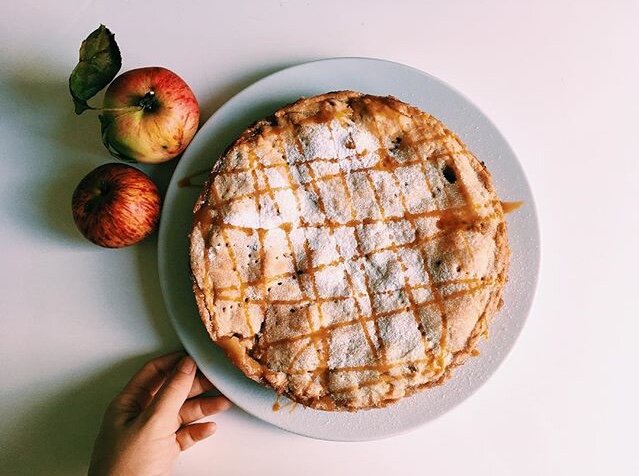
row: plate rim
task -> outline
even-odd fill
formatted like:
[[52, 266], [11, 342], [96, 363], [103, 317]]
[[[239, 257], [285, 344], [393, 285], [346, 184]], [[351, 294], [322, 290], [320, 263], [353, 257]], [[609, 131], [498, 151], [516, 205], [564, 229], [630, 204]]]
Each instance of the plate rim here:
[[[437, 83], [442, 87], [451, 91], [473, 107], [481, 117], [496, 133], [505, 146], [521, 172], [521, 177], [530, 194], [531, 203], [526, 203], [526, 208], [530, 207], [535, 234], [534, 239], [536, 257], [533, 278], [529, 286], [530, 300], [523, 314], [520, 327], [513, 333], [508, 345], [492, 370], [481, 383], [467, 392], [461, 400], [454, 402], [443, 411], [424, 421], [418, 419], [413, 423], [391, 431], [381, 432], [375, 436], [351, 437], [334, 437], [320, 436], [294, 429], [285, 427], [264, 418], [245, 406], [236, 404], [240, 408], [254, 417], [288, 432], [302, 436], [325, 441], [372, 441], [392, 437], [412, 431], [442, 416], [455, 408], [472, 396], [491, 379], [509, 357], [534, 308], [538, 293], [542, 262], [542, 232], [534, 190], [518, 156], [511, 145], [495, 124], [479, 107], [460, 91], [441, 79], [415, 67], [394, 61], [374, 57], [352, 56], [323, 58], [292, 65], [266, 75], [247, 86], [226, 100], [199, 128], [194, 140], [206, 129], [211, 127], [224, 112], [233, 106], [236, 99], [256, 88], [262, 83], [316, 63], [360, 61], [381, 63], [408, 70]], [[169, 301], [170, 290], [166, 289], [167, 281], [163, 276], [166, 264], [164, 251], [167, 239], [167, 220], [161, 219], [158, 234], [158, 276], [162, 292], [162, 296], [171, 324], [185, 349], [189, 351], [183, 331], [179, 325], [179, 319], [173, 315]], [[180, 168], [185, 168], [190, 161], [189, 146], [175, 167], [166, 191], [165, 200], [176, 193]]]

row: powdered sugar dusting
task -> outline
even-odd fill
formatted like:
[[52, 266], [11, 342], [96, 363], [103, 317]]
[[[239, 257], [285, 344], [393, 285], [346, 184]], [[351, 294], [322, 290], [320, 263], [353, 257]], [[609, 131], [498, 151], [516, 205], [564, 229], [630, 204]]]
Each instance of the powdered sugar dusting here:
[[[221, 218], [210, 226], [206, 246], [209, 280], [215, 300], [209, 311], [216, 317], [215, 337], [239, 335], [255, 340], [252, 345], [262, 364], [278, 373], [289, 393], [302, 399], [324, 393], [350, 407], [369, 406], [385, 399], [401, 397], [408, 389], [440, 377], [453, 356], [470, 336], [497, 281], [498, 265], [493, 238], [502, 219], [493, 192], [486, 189], [470, 161], [476, 160], [455, 140], [447, 139], [438, 121], [426, 115], [410, 116], [416, 112], [401, 105], [399, 112], [357, 95], [359, 102], [331, 99], [305, 115], [295, 113], [279, 115], [277, 127], [264, 126], [260, 140], [244, 142], [229, 151], [231, 165], [213, 177], [212, 186], [216, 192], [212, 203]], [[472, 303], [476, 292], [481, 305], [454, 305], [460, 298]], [[474, 222], [464, 223], [466, 209], [472, 209]], [[451, 167], [448, 178], [443, 173], [444, 167]], [[312, 119], [328, 112], [327, 119]]]

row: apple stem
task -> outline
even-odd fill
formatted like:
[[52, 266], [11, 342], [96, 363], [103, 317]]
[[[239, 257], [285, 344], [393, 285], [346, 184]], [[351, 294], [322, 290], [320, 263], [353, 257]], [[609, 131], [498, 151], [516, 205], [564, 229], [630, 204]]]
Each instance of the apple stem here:
[[151, 111], [154, 107], [156, 104], [155, 96], [155, 92], [153, 90], [149, 90], [140, 100], [138, 104], [141, 108], [147, 111]]

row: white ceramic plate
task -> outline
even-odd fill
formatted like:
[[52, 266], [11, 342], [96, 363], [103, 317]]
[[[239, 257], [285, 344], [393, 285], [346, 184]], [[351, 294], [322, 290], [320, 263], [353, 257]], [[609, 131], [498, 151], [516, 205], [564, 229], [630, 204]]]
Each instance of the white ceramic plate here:
[[[497, 368], [512, 347], [525, 321], [534, 297], [540, 261], [540, 244], [538, 224], [533, 197], [522, 168], [503, 136], [479, 109], [459, 93], [443, 82], [423, 72], [397, 63], [367, 58], [336, 58], [307, 63], [282, 70], [254, 83], [227, 102], [202, 127], [177, 166], [166, 196], [160, 229], [159, 248], [159, 273], [165, 301], [174, 326], [186, 349], [194, 358], [205, 375], [235, 404], [259, 418], [292, 432], [319, 439], [353, 441], [383, 438], [414, 428], [446, 412], [468, 397], [482, 385]], [[504, 295], [505, 304], [491, 327], [490, 339], [480, 345], [481, 354], [456, 370], [452, 378], [442, 386], [426, 390], [385, 408], [352, 413], [319, 411], [297, 406], [292, 412], [284, 408], [276, 413], [272, 408], [276, 398], [274, 392], [246, 378], [209, 339], [199, 318], [191, 288], [188, 261], [188, 234], [190, 230], [193, 204], [199, 192], [197, 188], [178, 187], [179, 179], [212, 166], [230, 142], [252, 123], [300, 97], [345, 89], [350, 89], [377, 95], [391, 95], [417, 106], [439, 118], [464, 141], [479, 159], [486, 162], [502, 200], [522, 200], [525, 206], [508, 217], [510, 247], [513, 253], [509, 280]]]

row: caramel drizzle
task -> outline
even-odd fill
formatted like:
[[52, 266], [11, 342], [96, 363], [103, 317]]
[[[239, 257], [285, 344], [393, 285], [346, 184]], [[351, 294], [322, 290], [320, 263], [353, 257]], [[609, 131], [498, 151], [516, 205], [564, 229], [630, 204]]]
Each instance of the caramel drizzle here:
[[[354, 372], [377, 371], [387, 371], [406, 364], [406, 361], [399, 360], [401, 361], [387, 362], [383, 364], [373, 364], [357, 366], [351, 366], [343, 367], [332, 369], [332, 372], [338, 373], [345, 372]], [[414, 364], [426, 363], [433, 359], [429, 358], [424, 358], [422, 359], [417, 359], [410, 362]]]
[[[275, 162], [268, 165], [260, 163], [259, 168], [263, 171], [284, 166], [288, 166], [292, 164], [297, 165], [305, 165], [309, 166], [315, 163], [328, 163], [339, 164], [344, 160], [363, 157], [371, 153], [379, 153], [380, 150], [369, 151], [365, 151], [351, 155], [343, 159], [332, 157], [315, 157], [305, 160], [291, 163], [285, 160], [281, 162]], [[240, 173], [252, 172], [250, 167], [237, 167], [219, 171], [215, 176], [234, 176]], [[437, 135], [416, 141], [409, 141], [408, 144], [419, 145], [433, 141], [442, 139], [448, 136], [446, 133], [441, 135]], [[418, 164], [422, 159], [403, 162], [398, 162], [399, 167]], [[426, 160], [434, 160], [439, 158], [436, 153], [426, 158]], [[369, 170], [365, 167], [360, 169], [354, 168], [349, 170], [353, 172]], [[202, 174], [200, 171], [197, 175]], [[210, 172], [209, 168], [206, 172]]]
[[[233, 197], [220, 201], [216, 206], [226, 206], [248, 198], [252, 198], [255, 193], [261, 194], [279, 191], [288, 191], [295, 192], [300, 189], [305, 189], [307, 185], [313, 186], [313, 181], [318, 182], [322, 182], [329, 181], [333, 179], [344, 179], [343, 171], [337, 172], [338, 173], [323, 175], [319, 177], [313, 176], [312, 180], [306, 183], [302, 182], [298, 184], [291, 182], [287, 185], [258, 190], [241, 194], [234, 195]], [[423, 165], [423, 159], [416, 159], [411, 161], [397, 162], [391, 166], [375, 165], [367, 167], [349, 169], [349, 173], [362, 172], [368, 172], [374, 170], [384, 171], [392, 173], [396, 171], [397, 169], [414, 165]], [[312, 160], [298, 163], [303, 165], [308, 169], [312, 170], [312, 165], [317, 162], [339, 162], [339, 158], [334, 160], [317, 158]], [[260, 165], [259, 170], [263, 171], [269, 169], [273, 169], [283, 166], [279, 165], [267, 166]], [[426, 159], [433, 160], [443, 157], [443, 154], [433, 154]]]
[[[323, 335], [338, 328], [347, 327], [358, 323], [367, 322], [373, 322], [377, 319], [394, 316], [402, 313], [407, 312], [405, 307], [401, 307], [393, 310], [382, 312], [376, 312], [374, 316], [359, 316], [355, 319], [338, 322], [319, 328], [314, 331], [316, 335]], [[429, 300], [415, 305], [416, 310], [433, 305], [438, 305], [439, 302], [463, 297], [482, 290], [494, 284], [494, 281], [486, 281], [484, 284], [451, 293], [445, 296], [438, 301], [438, 299]], [[270, 341], [267, 345], [274, 346], [288, 344], [310, 338], [315, 334], [309, 333], [307, 334], [301, 334]]]
[[276, 393], [276, 398], [273, 404], [272, 409], [273, 412], [277, 412], [283, 409], [288, 407], [289, 414], [292, 414], [297, 407], [299, 402], [294, 401], [290, 401], [290, 400], [283, 404], [281, 402], [282, 395]]
[[204, 182], [200, 184], [200, 183], [196, 184], [192, 182], [192, 179], [202, 175], [207, 175], [211, 172], [210, 168], [206, 168], [208, 169], [201, 170], [193, 173], [180, 179], [177, 184], [179, 188], [192, 187], [202, 187], [204, 184]]
[[[358, 317], [355, 321], [359, 322], [364, 336], [373, 358], [378, 359], [379, 357], [376, 347], [373, 343], [364, 319], [362, 319], [362, 311], [357, 298], [354, 298], [354, 304], [358, 311]], [[308, 166], [311, 179], [310, 185], [318, 198], [318, 207], [324, 218], [324, 222], [329, 220], [317, 182], [317, 178], [312, 167]], [[324, 332], [321, 339], [325, 342], [325, 350], [326, 354], [321, 364], [326, 368], [322, 372], [322, 379], [325, 383], [324, 388], [328, 392], [328, 369], [329, 347], [327, 334]], [[352, 277], [344, 265], [344, 271], [347, 282], [349, 285], [349, 289], [353, 289]], [[348, 201], [350, 205], [351, 220], [354, 220], [355, 216], [350, 198], [350, 194], [346, 185], [345, 190], [349, 197]], [[296, 135], [295, 142], [301, 156], [305, 156], [302, 145]], [[339, 264], [346, 264], [341, 252], [336, 241], [336, 248], [340, 257]], [[361, 253], [359, 241], [356, 230], [354, 230], [354, 235], [356, 242], [358, 253]], [[332, 238], [334, 235], [334, 227], [329, 227], [329, 233]], [[331, 127], [329, 127], [335, 150], [336, 146]], [[381, 347], [381, 339], [376, 335], [379, 344]], [[341, 179], [345, 182], [344, 177], [340, 174]], [[368, 283], [366, 283], [367, 291], [370, 296], [368, 289]], [[319, 307], [321, 311], [322, 306], [320, 303]], [[316, 292], [316, 298], [320, 298]], [[367, 279], [364, 272], [365, 282]], [[371, 305], [371, 312], [374, 312]]]
[[[319, 299], [320, 295], [317, 286], [313, 262], [314, 254], [310, 247], [305, 232], [304, 246], [307, 263], [307, 269], [305, 270], [308, 276], [315, 299]], [[323, 332], [318, 335], [321, 342], [323, 352], [319, 352], [318, 356], [320, 361], [318, 368], [327, 368], [329, 357], [329, 343], [327, 337]], [[314, 173], [311, 167], [308, 167], [311, 179], [310, 185], [317, 196], [317, 205], [320, 212], [325, 216], [327, 216], [321, 195], [315, 184], [314, 177]], [[319, 377], [325, 389], [327, 387], [327, 377], [326, 372], [316, 370], [313, 374], [313, 377]], [[317, 305], [320, 328], [324, 328], [324, 319], [322, 305]], [[304, 149], [299, 139], [296, 135], [294, 138], [296, 147], [300, 155], [304, 157]], [[305, 388], [307, 391], [313, 381], [312, 377]]]
[[501, 202], [502, 209], [504, 214], [508, 214], [513, 212], [517, 210], [522, 207], [524, 203], [523, 201], [519, 201], [505, 202]]
[[[440, 310], [441, 318], [441, 326], [442, 328], [438, 345], [440, 358], [442, 358], [445, 353], [445, 349], [447, 329], [447, 319], [440, 301], [441, 296], [435, 293], [435, 288], [432, 274], [429, 269], [429, 263], [425, 251], [420, 249], [419, 254], [421, 257], [424, 271], [428, 277], [429, 289], [435, 300], [435, 303]], [[434, 189], [428, 175], [428, 171], [425, 163], [420, 161], [420, 167], [429, 191], [434, 201], [437, 200], [433, 191]], [[412, 144], [408, 145], [413, 149], [413, 153], [416, 157], [420, 157], [420, 155], [417, 147]], [[424, 346], [427, 347], [425, 335], [422, 340]], [[416, 318], [421, 324], [421, 319], [417, 313]], [[417, 228], [415, 231], [416, 237], [419, 235]], [[440, 208], [436, 201], [436, 208]], [[447, 209], [444, 205], [442, 209]]]
[[[371, 256], [377, 253], [388, 251], [396, 251], [405, 248], [413, 248], [417, 245], [442, 237], [450, 231], [445, 229], [444, 231], [425, 237], [419, 238], [416, 232], [416, 240], [400, 245], [392, 245], [376, 249], [366, 253], [362, 253], [358, 241], [357, 254], [350, 258], [350, 260], [357, 260], [361, 258]], [[341, 264], [345, 262], [344, 257], [340, 259], [327, 263], [308, 268], [304, 271], [314, 277], [315, 273], [327, 268]], [[311, 301], [309, 300], [280, 300], [258, 301], [251, 300], [249, 303], [255, 303], [265, 306], [269, 304], [274, 304], [297, 305]], [[324, 298], [318, 296], [313, 300], [321, 306], [322, 303], [345, 299], [356, 298], [351, 296]], [[428, 288], [432, 291], [432, 278], [428, 284], [408, 286], [408, 290], [407, 297], [412, 295], [412, 289]], [[289, 272], [271, 276], [270, 282], [274, 282], [287, 277], [296, 276], [295, 272]], [[216, 292], [221, 294], [222, 292], [241, 289], [236, 286], [224, 287], [215, 288]], [[259, 277], [258, 280], [246, 282], [244, 286], [252, 286], [266, 283], [266, 281]], [[308, 243], [305, 240], [306, 255], [312, 263], [312, 250], [308, 247]], [[221, 296], [220, 294], [219, 299], [234, 301], [231, 296]], [[279, 227], [285, 226], [286, 230], [290, 230], [291, 224], [284, 224]], [[228, 224], [228, 228], [236, 228]], [[401, 265], [403, 265], [403, 260], [399, 259]], [[248, 228], [244, 229], [240, 228], [247, 231], [252, 229]], [[487, 219], [495, 214], [483, 218]], [[387, 291], [390, 292], [396, 292], [400, 290]], [[470, 283], [473, 279], [465, 281]], [[240, 303], [243, 299], [240, 296]], [[436, 285], [441, 283], [433, 283]], [[300, 351], [297, 356], [299, 357]]]
[[[335, 296], [327, 298], [311, 298], [288, 300], [280, 299], [258, 300], [245, 298], [244, 302], [251, 304], [266, 306], [271, 305], [271, 306], [280, 305], [284, 306], [301, 305], [311, 303], [317, 303], [319, 304], [354, 299], [358, 297], [362, 298], [368, 296], [366, 293], [346, 296]], [[490, 283], [494, 282], [494, 278], [468, 278], [470, 279], [451, 280], [438, 282], [433, 284], [441, 287], [449, 285], [464, 284], [471, 284], [479, 282], [483, 282]], [[407, 289], [403, 287], [401, 288], [381, 291], [377, 291], [372, 294], [376, 295], [395, 294], [403, 292]], [[240, 298], [233, 296], [225, 295], [217, 294], [217, 299], [229, 302], [242, 302]], [[415, 284], [409, 287], [411, 290], [430, 289], [431, 284]], [[234, 287], [233, 290], [239, 290], [239, 287]]]
[[[301, 269], [295, 253], [294, 246], [291, 239], [291, 234], [292, 224], [279, 225], [284, 230], [288, 246], [294, 266], [295, 273], [297, 276], [297, 270]], [[305, 257], [307, 261], [307, 268], [312, 268], [312, 255], [309, 255], [310, 250], [305, 232], [304, 232], [304, 241]], [[289, 364], [288, 369], [290, 372], [308, 346], [303, 346], [293, 357]], [[297, 195], [294, 190], [293, 194], [299, 219], [302, 224], [305, 222], [302, 211], [301, 204]], [[310, 312], [310, 307], [306, 306], [304, 313], [307, 324], [311, 333], [315, 331]], [[321, 361], [322, 343], [318, 339], [313, 338], [311, 339], [318, 357]], [[290, 185], [295, 183], [289, 167], [285, 168]], [[286, 150], [280, 139], [278, 143], [283, 157], [286, 163]], [[300, 275], [298, 285], [302, 290], [302, 280]], [[297, 300], [293, 305], [299, 305], [301, 300]], [[320, 297], [316, 295], [315, 298], [317, 299]], [[317, 303], [321, 307], [322, 303]]]
[[[364, 281], [367, 293], [371, 302], [371, 314], [376, 335], [379, 342], [381, 357], [378, 367], [380, 368], [387, 364], [387, 351], [380, 333], [379, 322], [380, 314], [375, 311], [374, 301], [372, 297], [373, 293], [371, 289], [368, 277], [363, 263], [361, 263], [361, 270], [364, 277]], [[387, 220], [385, 211], [381, 203], [382, 201], [378, 193], [374, 182], [369, 172], [365, 172], [366, 180], [373, 193], [374, 200], [382, 221]], [[393, 251], [397, 259], [397, 245], [393, 244], [388, 247], [389, 251]], [[384, 149], [384, 154], [387, 154], [377, 133], [375, 135], [380, 145], [378, 152]], [[361, 245], [358, 237], [356, 250], [358, 254], [362, 255]], [[355, 230], [355, 236], [358, 236]]]
[[[258, 241], [259, 267], [259, 273], [258, 284], [261, 282], [262, 286], [261, 291], [262, 297], [262, 301], [267, 301], [267, 297], [268, 293], [265, 281], [260, 277], [264, 276], [265, 266], [265, 260], [264, 237], [265, 231], [261, 226], [257, 230]], [[259, 164], [253, 151], [249, 151], [248, 157], [249, 167], [251, 171], [252, 182], [254, 191], [253, 196], [257, 213], [259, 218], [261, 208], [260, 199], [262, 192], [259, 188], [259, 182], [256, 168], [256, 164]], [[266, 309], [264, 305], [260, 305], [263, 316], [263, 319], [266, 319]], [[241, 300], [246, 299], [242, 292], [242, 284], [241, 282], [240, 297]], [[246, 286], [252, 286], [250, 281], [243, 285]], [[248, 304], [246, 310], [248, 317]], [[255, 334], [252, 330], [251, 335]], [[270, 189], [267, 183], [267, 189]]]
[[[243, 307], [244, 315], [246, 324], [249, 331], [250, 335], [254, 335], [255, 333], [254, 329], [250, 320], [249, 309], [248, 305], [242, 306], [242, 302], [245, 298], [245, 294], [247, 285], [242, 280], [241, 274], [239, 270], [237, 258], [234, 247], [231, 245], [226, 247], [235, 273], [240, 283], [239, 291], [240, 293], [240, 301], [237, 306]], [[221, 228], [221, 233], [225, 243], [229, 244], [229, 239], [225, 229]]]
[[[446, 342], [447, 326], [444, 304], [445, 300], [463, 296], [484, 289], [493, 284], [494, 280], [485, 280], [479, 285], [442, 296], [438, 288], [445, 283], [434, 283], [424, 251], [421, 251], [424, 269], [428, 276], [429, 282], [422, 286], [410, 286], [407, 280], [405, 264], [397, 257], [404, 275], [404, 290], [410, 302], [410, 307], [382, 313], [376, 313], [371, 298], [371, 316], [367, 317], [360, 315], [354, 320], [336, 323], [324, 327], [321, 305], [322, 300], [319, 295], [315, 278], [315, 273], [324, 267], [332, 266], [345, 262], [343, 258], [335, 262], [323, 265], [313, 266], [313, 255], [305, 235], [304, 245], [306, 257], [309, 265], [306, 270], [310, 280], [320, 316], [320, 329], [313, 330], [311, 321], [308, 316], [310, 333], [269, 342], [268, 346], [278, 345], [282, 343], [288, 343], [307, 338], [311, 341], [316, 333], [324, 345], [324, 354], [318, 353], [321, 363], [312, 373], [315, 377], [319, 375], [326, 387], [326, 381], [329, 371], [356, 371], [362, 369], [352, 368], [328, 369], [328, 337], [333, 329], [338, 327], [360, 323], [372, 352], [377, 353], [367, 332], [365, 322], [371, 321], [375, 323], [376, 335], [379, 331], [377, 320], [383, 317], [403, 312], [410, 309], [419, 321], [417, 310], [423, 306], [435, 304], [440, 309], [442, 321], [442, 336], [440, 340], [440, 358], [443, 354]], [[311, 165], [315, 161], [324, 161], [337, 162], [341, 159], [324, 159], [316, 158], [302, 163], [307, 165], [311, 179], [310, 183], [303, 185], [294, 183], [290, 168], [286, 168], [289, 178], [289, 187], [272, 188], [267, 186], [266, 192], [271, 194], [275, 191], [281, 189], [289, 189], [293, 191], [300, 213], [301, 228], [310, 228], [311, 226], [306, 225], [301, 214], [301, 207], [296, 193], [297, 189], [306, 186], [311, 187], [318, 199], [318, 209], [326, 218], [322, 226], [329, 227], [331, 236], [334, 228], [346, 226], [355, 227], [366, 224], [367, 219], [356, 221], [350, 198], [349, 203], [351, 210], [351, 221], [347, 223], [336, 223], [329, 219], [324, 206], [322, 197], [316, 184], [320, 181], [338, 177], [342, 180], [345, 192], [349, 193], [347, 184], [342, 173], [330, 176], [316, 177]], [[461, 174], [455, 169], [461, 187], [467, 198], [466, 204], [456, 210], [451, 208], [416, 214], [409, 214], [401, 187], [397, 187], [401, 194], [401, 201], [404, 212], [403, 217], [385, 217], [373, 182], [367, 172], [366, 176], [374, 193], [376, 203], [382, 216], [380, 220], [372, 219], [368, 220], [371, 224], [382, 221], [405, 221], [413, 225], [416, 219], [429, 216], [439, 216], [441, 221], [455, 216], [455, 212], [468, 212], [469, 206], [476, 214], [477, 210], [469, 199], [468, 192], [461, 180]], [[434, 140], [436, 136], [419, 141], [406, 141], [406, 143], [414, 149], [414, 155], [419, 158], [412, 161], [400, 162], [393, 168], [384, 167], [380, 169], [380, 165], [357, 170], [353, 169], [353, 172], [358, 171], [383, 170], [391, 172], [396, 185], [399, 185], [395, 171], [400, 167], [419, 163], [430, 191], [432, 189], [425, 166], [425, 162], [443, 156], [453, 157], [456, 153], [463, 153], [468, 151], [457, 152], [448, 150], [443, 154], [435, 154], [422, 159], [415, 146], [421, 143]], [[354, 234], [357, 244], [358, 255], [350, 259], [357, 259], [387, 250], [395, 251], [404, 248], [411, 248], [441, 236], [467, 224], [463, 219], [457, 218], [452, 220], [453, 226], [446, 230], [427, 237], [420, 237], [414, 228], [415, 239], [408, 243], [401, 245], [392, 245], [366, 253], [362, 253], [356, 228]], [[390, 382], [389, 391], [392, 391], [392, 377], [382, 375], [383, 371], [388, 369], [389, 362], [381, 362], [376, 362], [365, 370], [377, 370], [380, 374], [379, 378], [366, 383], [368, 385], [374, 385], [382, 381]], [[416, 304], [412, 292], [420, 287], [428, 287], [432, 293], [433, 299], [424, 303]], [[256, 167], [263, 171], [267, 168], [277, 167], [288, 163], [266, 166], [257, 161], [257, 167], [254, 160], [250, 168], [254, 174]], [[289, 246], [291, 250], [291, 256], [294, 256], [294, 251], [289, 234], [290, 228], [293, 224], [282, 224], [281, 228], [285, 225], [289, 227], [286, 233]], [[239, 227], [223, 224], [222, 228], [240, 229], [251, 234], [255, 229]], [[299, 304], [310, 300], [284, 300], [280, 302], [287, 304]], [[294, 137], [300, 155], [304, 156], [303, 147], [298, 138]], [[357, 304], [357, 296], [344, 297], [325, 299], [325, 301], [334, 301], [338, 299], [353, 299]], [[499, 214], [495, 211], [491, 215], [482, 217], [476, 215], [477, 219], [488, 220]], [[255, 194], [262, 194], [264, 190], [258, 190], [258, 184], [254, 175]], [[226, 288], [218, 288], [217, 291], [237, 290], [238, 286], [231, 286]], [[422, 361], [432, 362], [435, 357], [427, 352], [427, 356]], [[251, 283], [242, 283], [240, 276], [240, 295], [243, 296], [243, 286], [251, 285]], [[259, 305], [276, 304], [263, 298]], [[245, 169], [235, 169], [224, 173], [239, 173]], [[366, 287], [369, 298], [373, 295], [367, 283]], [[270, 279], [291, 275], [291, 273], [285, 273], [279, 276], [274, 276]], [[378, 130], [376, 134], [378, 142], [382, 144], [381, 138]], [[494, 201], [481, 205], [483, 207], [490, 205], [494, 206]], [[232, 261], [237, 268], [236, 259], [233, 253]], [[299, 357], [304, 348], [302, 348], [295, 357]], [[386, 153], [386, 149], [382, 145], [380, 149]], [[246, 197], [237, 196], [233, 199], [240, 199]], [[382, 344], [381, 338], [377, 334], [378, 341]], [[403, 365], [407, 362], [398, 362], [397, 365]], [[478, 280], [469, 279], [464, 281], [470, 282]], [[432, 371], [428, 368], [423, 373]], [[448, 202], [449, 196], [444, 192]], [[291, 366], [289, 372], [294, 373]], [[299, 371], [304, 374], [309, 371]], [[309, 386], [314, 380], [310, 379]], [[363, 276], [367, 279], [365, 271]], [[350, 278], [349, 272], [345, 273]], [[263, 269], [260, 273], [263, 277]], [[215, 188], [213, 183], [211, 189]]]
[[[469, 221], [478, 220], [490, 220], [499, 216], [498, 210], [494, 210], [493, 213], [486, 217], [479, 216], [478, 211], [478, 205], [474, 203], [473, 198], [466, 184], [462, 179], [462, 174], [460, 169], [457, 165], [455, 158], [458, 154], [465, 155], [472, 155], [464, 145], [461, 151], [456, 151], [450, 150], [446, 141], [443, 141], [445, 150], [438, 155], [449, 159], [444, 162], [452, 168], [454, 173], [457, 178], [457, 183], [464, 198], [465, 205], [468, 211], [471, 216]], [[444, 356], [444, 350], [448, 335], [448, 319], [446, 315], [444, 302], [437, 286], [433, 290], [433, 296], [437, 299], [442, 318], [442, 338], [440, 338], [440, 365], [442, 365], [441, 360]], [[451, 208], [451, 196], [445, 192], [446, 188], [440, 177], [440, 185], [441, 189], [444, 193], [446, 207]], [[472, 256], [472, 251], [466, 234], [461, 234], [465, 249], [468, 256]], [[432, 283], [432, 275], [427, 265], [423, 268], [428, 273], [429, 279]], [[455, 136], [448, 133], [446, 139], [451, 138], [456, 140]], [[482, 313], [476, 325], [484, 318]], [[425, 262], [426, 258], [425, 253], [422, 252], [423, 258]], [[425, 164], [422, 165], [426, 176]], [[501, 219], [503, 222], [503, 215]]]
[[[479, 218], [477, 214], [477, 209], [472, 196], [465, 183], [462, 179], [462, 173], [455, 160], [456, 152], [449, 149], [448, 145], [444, 140], [444, 151], [439, 154], [441, 158], [446, 158], [445, 165], [451, 167], [455, 175], [458, 179], [460, 191], [465, 199], [464, 201], [468, 211], [469, 215], [473, 215]], [[467, 255], [472, 257], [472, 252], [466, 234], [462, 234], [461, 236]], [[444, 198], [446, 203], [446, 207], [449, 208], [452, 206], [452, 201], [450, 195], [444, 192]], [[446, 190], [443, 180], [440, 177], [440, 187], [442, 191]], [[465, 148], [460, 152], [465, 155], [471, 153]], [[453, 138], [449, 133], [445, 139]]]
[[[466, 199], [463, 208], [472, 214], [477, 215], [476, 207], [465, 184], [462, 179], [462, 176], [454, 160], [456, 152], [451, 150], [447, 147], [446, 140], [452, 136], [445, 130], [441, 137], [445, 150], [434, 155], [436, 159], [445, 158], [453, 159], [445, 162], [452, 167], [459, 184], [460, 189]], [[440, 311], [442, 329], [439, 344], [439, 360], [444, 358], [448, 334], [448, 322], [442, 297], [437, 286], [431, 285], [431, 292]], [[421, 161], [420, 166], [431, 195], [433, 199], [437, 198], [433, 191], [433, 185], [430, 181], [426, 165], [426, 161]], [[446, 209], [451, 209], [451, 201], [450, 197], [446, 192], [445, 185], [440, 177], [439, 190], [443, 191], [444, 199], [439, 202]], [[430, 270], [426, 254], [424, 250], [420, 250], [424, 268], [430, 283], [434, 283], [433, 277]], [[468, 254], [472, 255], [466, 236], [462, 234], [465, 247]], [[419, 149], [414, 144], [409, 144], [415, 156], [420, 157]], [[411, 116], [411, 122], [414, 126], [414, 118]]]
[[[202, 206], [205, 204], [200, 204], [200, 207], [196, 213], [195, 217], [198, 222], [204, 223], [208, 230], [207, 235], [204, 239], [205, 254], [210, 248], [212, 229], [211, 225], [212, 221], [210, 214], [207, 213], [208, 207]], [[215, 201], [219, 198], [213, 182], [211, 182], [209, 189], [206, 194], [205, 199], [206, 204], [210, 206], [210, 200], [212, 194]], [[205, 286], [210, 288], [211, 284], [210, 271], [210, 264], [208, 258], [204, 260], [205, 266], [205, 277], [204, 275]], [[219, 326], [216, 313], [208, 308], [208, 300], [206, 300], [206, 306], [213, 325], [217, 328]]]
[[[373, 306], [372, 293], [369, 283], [368, 277], [362, 263], [359, 268], [362, 272], [366, 293], [371, 304], [371, 318], [373, 319], [375, 334], [381, 354], [378, 354], [377, 348], [374, 346], [366, 325], [366, 320], [363, 315], [363, 311], [359, 302], [356, 296], [352, 297], [359, 317], [358, 321], [361, 327], [373, 358], [385, 360], [385, 350], [383, 341], [380, 335], [377, 319], [375, 317], [375, 311]], [[346, 180], [343, 174], [339, 174], [341, 182], [345, 192], [347, 202], [349, 206], [350, 222], [356, 221], [356, 213], [353, 206], [351, 194]], [[361, 246], [357, 229], [353, 229], [353, 235], [355, 239], [357, 255], [362, 255]], [[344, 271], [349, 289], [354, 289], [354, 284], [351, 276], [346, 266], [344, 266]], [[328, 126], [335, 150], [337, 150], [337, 145], [330, 122]], [[341, 249], [336, 241], [336, 247], [343, 263], [347, 262], [343, 257]], [[330, 235], [333, 236], [333, 228], [330, 228]]]
[[[404, 282], [405, 294], [409, 304], [409, 308], [417, 326], [420, 331], [420, 338], [424, 351], [425, 359], [428, 359], [430, 354], [425, 337], [421, 331], [423, 325], [419, 313], [419, 309], [415, 302], [413, 294], [415, 286], [411, 287], [408, 278], [406, 265], [400, 255], [397, 251], [404, 248], [395, 245], [395, 254], [402, 273], [402, 277]], [[382, 142], [381, 134], [376, 121], [371, 119], [372, 127], [367, 128], [375, 137], [380, 146], [378, 150], [383, 150], [383, 162], [390, 164], [392, 160]], [[400, 196], [400, 202], [403, 216], [409, 213], [404, 194], [398, 177], [396, 172], [397, 168], [390, 169], [390, 175], [392, 178]], [[417, 237], [417, 230], [413, 224], [413, 220], [408, 219], [408, 222], [415, 237]], [[417, 153], [417, 149], [410, 143], [414, 150], [414, 154], [417, 158], [415, 161], [421, 164], [421, 157]], [[374, 196], [378, 204], [378, 208], [382, 211], [377, 195]], [[373, 182], [369, 178], [370, 185], [374, 186]], [[430, 288], [430, 284], [423, 286]], [[428, 180], [426, 174], [424, 179]]]
[[[419, 219], [428, 218], [448, 218], [455, 215], [469, 215], [467, 205], [447, 209], [433, 210], [414, 213], [407, 211], [401, 216], [390, 216], [385, 219], [381, 219], [366, 217], [359, 220], [350, 220], [342, 223], [328, 218], [321, 224], [312, 225], [303, 223], [298, 225], [291, 223], [285, 223], [279, 226], [294, 226], [297, 228], [329, 228], [333, 229], [343, 227], [349, 227], [354, 228], [359, 226], [370, 225], [386, 222], [411, 222]], [[250, 234], [257, 228], [245, 227], [224, 223], [224, 227], [241, 231]], [[480, 208], [492, 207], [501, 202], [494, 200], [477, 206]], [[477, 216], [473, 218], [481, 219], [490, 219], [494, 217], [490, 216]]]
[[[434, 284], [433, 276], [429, 268], [428, 258], [424, 250], [420, 248], [419, 253], [422, 259], [424, 271], [427, 275], [431, 293], [435, 301], [436, 306], [439, 308], [441, 317], [441, 332], [438, 346], [439, 350], [439, 360], [444, 358], [447, 340], [448, 327], [447, 318], [441, 297], [437, 288]], [[422, 161], [420, 166], [432, 198], [435, 199], [435, 195], [433, 192], [433, 186], [429, 178], [426, 164]], [[413, 150], [414, 156], [421, 157], [417, 148], [411, 144], [410, 146]], [[447, 209], [444, 205], [442, 208]], [[422, 340], [425, 341], [425, 336]], [[447, 135], [446, 133], [444, 139], [445, 139]], [[416, 229], [416, 235], [418, 234]]]

